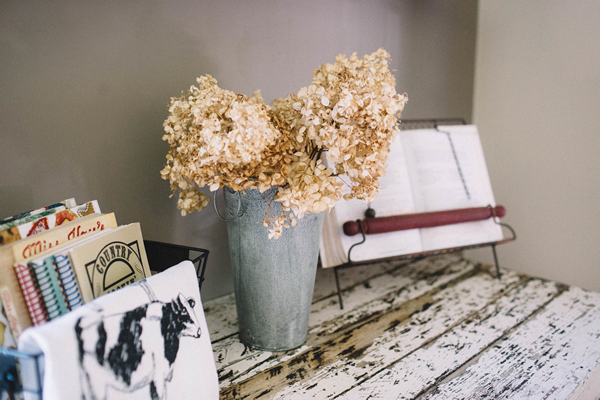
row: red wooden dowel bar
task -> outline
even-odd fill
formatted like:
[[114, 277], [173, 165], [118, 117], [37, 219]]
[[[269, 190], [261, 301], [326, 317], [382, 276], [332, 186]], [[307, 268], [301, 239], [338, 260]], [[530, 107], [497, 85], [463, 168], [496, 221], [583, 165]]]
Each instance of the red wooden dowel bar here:
[[[479, 221], [494, 217], [503, 218], [506, 214], [506, 210], [501, 204], [494, 207], [480, 207], [450, 210], [383, 217], [366, 218], [361, 221], [363, 228], [365, 234], [374, 234], [405, 230], [421, 228], [425, 228], [441, 226], [467, 222]], [[348, 221], [343, 224], [343, 231], [348, 236], [353, 236], [361, 232], [357, 221]]]

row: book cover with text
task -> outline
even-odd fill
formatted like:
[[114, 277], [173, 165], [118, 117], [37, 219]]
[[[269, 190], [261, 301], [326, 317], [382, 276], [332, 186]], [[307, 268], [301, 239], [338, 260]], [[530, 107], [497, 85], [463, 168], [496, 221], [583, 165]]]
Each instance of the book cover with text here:
[[34, 236], [22, 239], [16, 242], [0, 247], [0, 297], [13, 334], [17, 338], [23, 330], [32, 325], [28, 309], [14, 268], [15, 264], [74, 239], [109, 228], [116, 228], [117, 224], [114, 214], [94, 214], [65, 224]]
[[88, 302], [100, 296], [151, 276], [139, 222], [122, 226], [97, 236], [71, 249], [70, 254], [72, 266], [75, 272], [84, 303]]
[[50, 229], [63, 224], [83, 217], [95, 213], [102, 213], [96, 199], [82, 204], [78, 206], [63, 210], [51, 215], [43, 217], [39, 219], [19, 225], [16, 227], [19, 233], [20, 238], [28, 237]]
[[48, 215], [68, 208], [74, 207], [77, 205], [74, 198], [70, 198], [62, 201], [58, 203], [53, 204], [33, 210], [29, 211], [0, 220], [0, 230], [15, 226], [32, 220], [44, 215]]

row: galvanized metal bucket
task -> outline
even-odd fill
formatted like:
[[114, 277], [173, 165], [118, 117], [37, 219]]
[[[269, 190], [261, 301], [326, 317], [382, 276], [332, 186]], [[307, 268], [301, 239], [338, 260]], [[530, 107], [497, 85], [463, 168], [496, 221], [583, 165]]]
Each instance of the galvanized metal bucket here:
[[237, 312], [241, 341], [248, 345], [267, 350], [276, 351], [286, 350], [298, 347], [306, 341], [319, 251], [319, 245], [324, 213], [307, 215], [298, 220], [298, 225], [285, 230], [279, 239], [268, 239], [268, 232], [263, 223], [268, 206], [277, 212], [281, 210], [280, 204], [272, 200], [278, 188], [272, 188], [262, 194], [256, 189], [248, 190], [244, 194], [225, 187], [225, 196], [227, 228], [233, 273]]

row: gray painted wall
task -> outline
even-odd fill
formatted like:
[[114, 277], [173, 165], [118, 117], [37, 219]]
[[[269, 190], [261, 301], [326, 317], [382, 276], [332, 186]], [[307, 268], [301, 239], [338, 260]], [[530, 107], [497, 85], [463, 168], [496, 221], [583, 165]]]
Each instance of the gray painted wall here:
[[162, 1], [44, 2], [3, 0], [0, 4], [0, 128], [2, 155], [0, 162], [0, 217], [70, 197], [82, 201], [98, 199], [104, 212], [115, 212], [119, 223], [141, 222], [144, 238], [206, 248], [211, 251], [203, 297], [209, 299], [233, 290], [225, 225], [209, 210], [182, 218], [160, 173], [168, 146], [161, 139], [168, 100], [184, 91], [202, 74], [212, 74], [222, 87], [248, 95], [260, 88], [266, 101], [297, 91], [310, 82], [312, 70], [324, 62], [333, 62], [337, 53], [365, 55], [383, 47], [392, 54], [398, 92], [407, 92], [410, 98], [403, 117], [410, 118], [459, 116], [471, 119], [477, 1], [384, 1], [380, 0], [280, 1]]
[[[473, 120], [479, 127], [496, 200], [507, 207], [507, 219], [517, 231], [518, 241], [498, 248], [501, 263], [509, 268], [594, 290], [600, 291], [600, 116], [600, 2], [591, 0], [575, 2], [549, 1], [502, 1], [482, 0], [479, 4], [476, 71]], [[489, 254], [480, 254], [483, 260], [490, 261]]]

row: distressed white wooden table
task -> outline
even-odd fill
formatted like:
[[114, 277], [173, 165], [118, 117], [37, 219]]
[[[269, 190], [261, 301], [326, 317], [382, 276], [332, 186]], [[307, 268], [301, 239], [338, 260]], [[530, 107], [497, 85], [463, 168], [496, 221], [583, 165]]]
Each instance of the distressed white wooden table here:
[[344, 310], [339, 309], [332, 270], [319, 270], [310, 320], [309, 338], [305, 345], [292, 351], [277, 353], [253, 350], [240, 343], [237, 334], [236, 313], [233, 294], [205, 303], [205, 310], [218, 370], [222, 399], [331, 399], [396, 399], [529, 398], [533, 399], [600, 398], [600, 318], [600, 294], [504, 270], [501, 280], [495, 279], [491, 269], [464, 259], [459, 253], [406, 263], [387, 263], [350, 269], [342, 272]]

